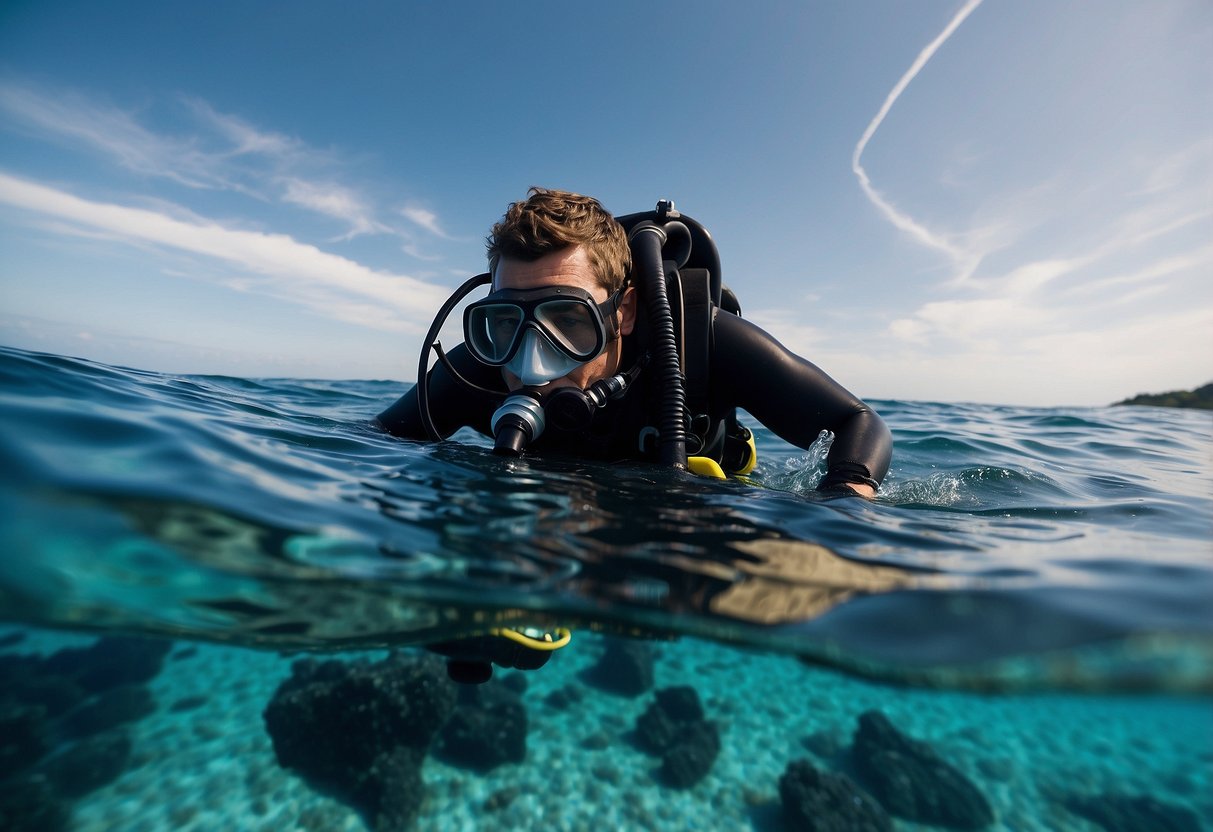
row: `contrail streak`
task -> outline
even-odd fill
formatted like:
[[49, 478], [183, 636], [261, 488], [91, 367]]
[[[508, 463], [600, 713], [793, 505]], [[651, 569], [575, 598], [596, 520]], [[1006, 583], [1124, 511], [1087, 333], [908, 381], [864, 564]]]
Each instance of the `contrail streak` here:
[[941, 33], [926, 47], [921, 51], [912, 65], [903, 75], [888, 95], [879, 111], [869, 124], [855, 147], [852, 158], [852, 168], [866, 196], [884, 215], [897, 228], [908, 233], [921, 243], [946, 253], [954, 260], [971, 269], [976, 263], [968, 263], [972, 256], [926, 228], [888, 203], [873, 187], [867, 174], [860, 162], [864, 150], [898, 98], [943, 44], [969, 15], [981, 4], [982, 0], [968, 0], [964, 7], [957, 13]]

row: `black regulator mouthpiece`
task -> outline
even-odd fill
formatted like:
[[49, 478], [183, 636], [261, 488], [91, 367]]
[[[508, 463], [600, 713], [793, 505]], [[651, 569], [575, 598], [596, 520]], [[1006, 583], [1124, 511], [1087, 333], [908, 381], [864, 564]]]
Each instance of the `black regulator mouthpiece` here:
[[546, 423], [544, 409], [535, 393], [527, 391], [508, 396], [491, 418], [491, 427], [495, 440], [494, 454], [517, 457], [522, 455], [528, 445], [535, 440], [543, 433]]
[[560, 387], [541, 399], [541, 393], [533, 390], [525, 390], [507, 397], [491, 418], [491, 427], [495, 440], [494, 453], [506, 456], [521, 456], [529, 444], [539, 438], [548, 424], [560, 431], [579, 431], [588, 429], [597, 410], [606, 406], [609, 401], [622, 397], [643, 368], [646, 362], [643, 358], [630, 370], [597, 381], [584, 390], [573, 387]]
[[589, 427], [595, 412], [606, 405], [610, 400], [621, 397], [626, 391], [630, 380], [626, 374], [619, 374], [597, 381], [585, 390], [574, 388], [561, 388], [550, 395], [545, 403], [544, 409], [548, 420], [553, 428], [564, 431], [572, 431], [583, 430]]

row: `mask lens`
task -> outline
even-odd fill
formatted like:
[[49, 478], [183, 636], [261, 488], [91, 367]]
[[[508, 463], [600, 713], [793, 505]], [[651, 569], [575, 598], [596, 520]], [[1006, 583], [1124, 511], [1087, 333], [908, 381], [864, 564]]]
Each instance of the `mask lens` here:
[[488, 363], [499, 363], [504, 361], [517, 335], [523, 319], [523, 309], [512, 304], [503, 303], [480, 305], [469, 310], [466, 335], [469, 346], [476, 355]]
[[569, 353], [580, 358], [591, 358], [598, 352], [602, 344], [603, 334], [588, 305], [582, 302], [562, 300], [554, 300], [540, 304], [535, 310], [535, 318]]

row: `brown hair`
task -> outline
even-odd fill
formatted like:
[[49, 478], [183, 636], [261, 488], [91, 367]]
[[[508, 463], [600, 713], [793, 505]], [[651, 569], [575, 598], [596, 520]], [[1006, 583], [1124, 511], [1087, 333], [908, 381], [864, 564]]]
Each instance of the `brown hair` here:
[[624, 229], [596, 199], [570, 192], [531, 187], [526, 201], [511, 203], [502, 219], [494, 225], [486, 242], [490, 269], [494, 271], [500, 258], [506, 257], [530, 262], [552, 252], [579, 245], [585, 246], [591, 264], [601, 285], [611, 294], [623, 287], [631, 266], [631, 255]]

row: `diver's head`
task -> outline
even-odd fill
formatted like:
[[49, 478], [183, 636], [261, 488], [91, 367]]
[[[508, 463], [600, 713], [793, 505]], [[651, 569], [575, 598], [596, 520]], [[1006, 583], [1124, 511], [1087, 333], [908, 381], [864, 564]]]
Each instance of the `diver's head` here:
[[[501, 338], [498, 348], [508, 350], [485, 363], [501, 365], [504, 382], [512, 392], [524, 387], [539, 388], [545, 393], [561, 387], [585, 388], [618, 372], [622, 353], [621, 336], [630, 334], [636, 321], [636, 291], [625, 284], [631, 267], [631, 252], [624, 229], [596, 199], [565, 191], [532, 188], [526, 200], [511, 204], [486, 241], [492, 280], [491, 298], [515, 298], [519, 303], [516, 340]], [[540, 309], [545, 289], [558, 301], [563, 290], [571, 316], [561, 313], [559, 303]], [[474, 354], [483, 359], [485, 351], [475, 350], [469, 318], [465, 317], [465, 336]], [[571, 334], [580, 316], [584, 325], [582, 335]], [[555, 312], [569, 323], [563, 329], [549, 313]], [[508, 332], [507, 313], [501, 319]]]
[[596, 199], [571, 192], [531, 187], [526, 200], [511, 204], [500, 221], [494, 225], [486, 242], [490, 272], [496, 273], [499, 261], [505, 258], [529, 262], [561, 250], [583, 247], [588, 258], [589, 269], [609, 295], [623, 288], [631, 268], [631, 251], [624, 229]]
[[[636, 315], [636, 293], [630, 286], [610, 293], [599, 279], [584, 245], [556, 250], [530, 261], [504, 256], [497, 261], [490, 298], [471, 306], [465, 320], [465, 336], [472, 351], [481, 358], [490, 357], [495, 347], [476, 348], [475, 341], [487, 333], [496, 339], [498, 354], [491, 363], [501, 364], [503, 378], [511, 391], [526, 387], [542, 387], [545, 392], [566, 386], [584, 388], [619, 371], [622, 354], [621, 336], [632, 333]], [[487, 304], [499, 304], [500, 318], [497, 324], [481, 314]]]

